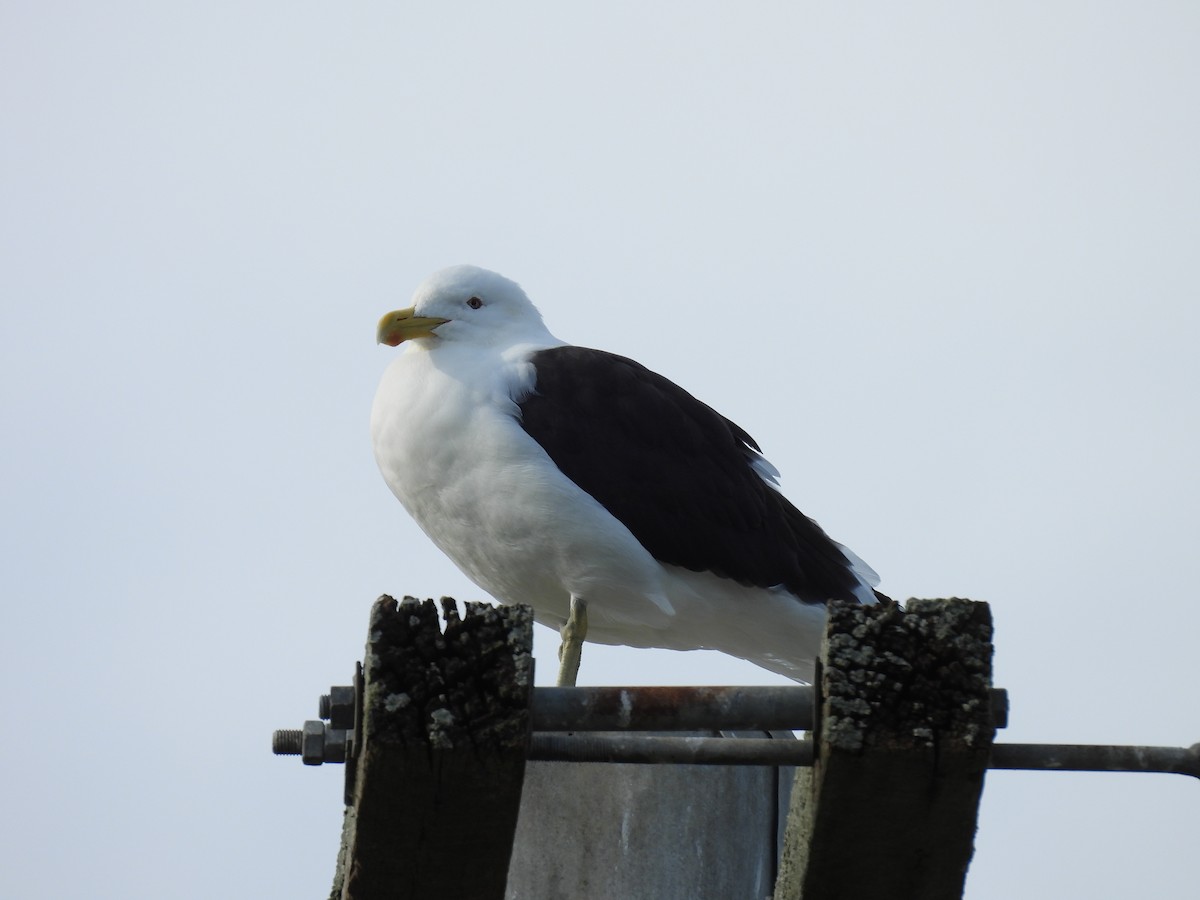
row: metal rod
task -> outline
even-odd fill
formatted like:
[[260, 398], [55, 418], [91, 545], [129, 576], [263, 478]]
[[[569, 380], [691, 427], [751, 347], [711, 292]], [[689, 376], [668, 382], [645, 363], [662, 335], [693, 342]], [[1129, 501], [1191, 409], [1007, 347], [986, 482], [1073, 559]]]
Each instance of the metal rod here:
[[[661, 764], [760, 765], [812, 766], [813, 762], [812, 740], [704, 737], [670, 737], [616, 734], [567, 735], [542, 732], [533, 734], [529, 759], [544, 761]], [[1130, 746], [1030, 744], [995, 744], [988, 768], [1059, 771], [1141, 772], [1182, 774], [1200, 778], [1200, 744], [1187, 748]]]
[[534, 733], [530, 754], [530, 760], [614, 763], [788, 766], [812, 766], [812, 744], [810, 740], [779, 740], [763, 738], [673, 737], [634, 735], [565, 735], [554, 733]]
[[1146, 746], [1028, 744], [997, 744], [993, 746], [989, 767], [995, 769], [1021, 769], [1025, 770], [1141, 772], [1183, 774], [1200, 778], [1200, 743], [1188, 748]]

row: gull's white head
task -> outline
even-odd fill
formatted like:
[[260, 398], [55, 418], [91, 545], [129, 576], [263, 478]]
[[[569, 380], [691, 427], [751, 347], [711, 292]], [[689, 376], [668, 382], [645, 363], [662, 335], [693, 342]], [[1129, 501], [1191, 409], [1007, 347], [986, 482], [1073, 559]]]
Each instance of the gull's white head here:
[[377, 337], [380, 343], [396, 346], [407, 340], [430, 339], [435, 343], [443, 341], [505, 342], [547, 334], [540, 314], [517, 283], [494, 272], [470, 265], [458, 265], [439, 270], [427, 278], [414, 292], [412, 307], [387, 313], [379, 322]]

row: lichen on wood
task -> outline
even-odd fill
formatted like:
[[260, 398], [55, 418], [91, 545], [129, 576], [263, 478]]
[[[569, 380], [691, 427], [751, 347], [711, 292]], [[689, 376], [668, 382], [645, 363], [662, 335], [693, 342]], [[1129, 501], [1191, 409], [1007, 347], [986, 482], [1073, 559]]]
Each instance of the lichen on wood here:
[[965, 600], [910, 600], [905, 608], [889, 603], [871, 606], [831, 601], [825, 641], [817, 669], [818, 695], [814, 768], [797, 775], [775, 900], [884, 900], [956, 900], [960, 898], [973, 843], [980, 796], [994, 732], [991, 690], [992, 626], [988, 605]]
[[[400, 603], [385, 595], [372, 606], [364, 664], [363, 718], [353, 765], [357, 766], [352, 803], [347, 809], [333, 899], [444, 897], [502, 898], [516, 825], [529, 741], [529, 701], [532, 688], [532, 610], [523, 606], [496, 607], [468, 602], [461, 616], [454, 600], [442, 597], [440, 621], [437, 603], [407, 597]], [[470, 863], [464, 865], [463, 850], [469, 847]]]

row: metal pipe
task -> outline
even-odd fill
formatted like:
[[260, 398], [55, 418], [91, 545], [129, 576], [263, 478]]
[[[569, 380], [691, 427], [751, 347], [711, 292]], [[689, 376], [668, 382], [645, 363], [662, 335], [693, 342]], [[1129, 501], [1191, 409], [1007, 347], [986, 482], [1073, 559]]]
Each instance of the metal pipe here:
[[[539, 687], [534, 690], [531, 703], [532, 726], [535, 731], [581, 731], [812, 730], [814, 690], [810, 685], [777, 686], [629, 687]], [[1007, 725], [1008, 699], [1006, 690], [994, 689], [990, 692], [994, 726], [1001, 729]]]
[[568, 688], [540, 687], [533, 691], [531, 706], [532, 728], [536, 732], [586, 731], [810, 730], [813, 722], [813, 689], [810, 685], [765, 687], [749, 686], [679, 687], [602, 687]]

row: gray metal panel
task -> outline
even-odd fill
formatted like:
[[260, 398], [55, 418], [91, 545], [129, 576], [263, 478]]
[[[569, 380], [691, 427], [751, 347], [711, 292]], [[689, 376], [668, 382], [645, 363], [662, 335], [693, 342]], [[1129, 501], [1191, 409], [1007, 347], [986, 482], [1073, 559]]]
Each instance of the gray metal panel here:
[[779, 812], [780, 774], [790, 783], [794, 770], [789, 768], [529, 762], [526, 769], [525, 783], [506, 895], [509, 900], [732, 900], [758, 900], [772, 896], [779, 834], [787, 817]]

